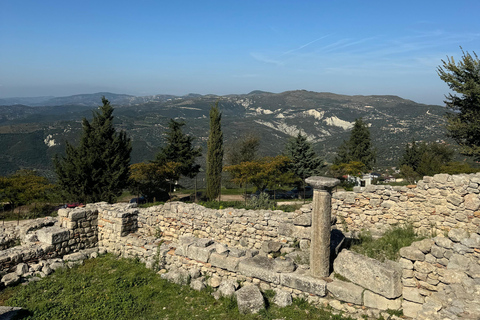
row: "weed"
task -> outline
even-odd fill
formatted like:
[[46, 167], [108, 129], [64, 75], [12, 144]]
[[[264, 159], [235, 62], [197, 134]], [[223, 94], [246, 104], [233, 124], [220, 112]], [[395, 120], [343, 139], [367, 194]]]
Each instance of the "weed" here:
[[391, 316], [395, 316], [399, 317], [403, 316], [403, 310], [400, 309], [398, 310], [387, 309], [386, 312]]
[[403, 247], [409, 246], [414, 242], [424, 239], [424, 237], [417, 235], [412, 225], [408, 224], [403, 226], [398, 226], [387, 231], [381, 238], [374, 240], [370, 231], [362, 231], [359, 235], [358, 239], [353, 241], [350, 249], [356, 252], [381, 261], [385, 261], [387, 259], [396, 261], [399, 257], [399, 250]]

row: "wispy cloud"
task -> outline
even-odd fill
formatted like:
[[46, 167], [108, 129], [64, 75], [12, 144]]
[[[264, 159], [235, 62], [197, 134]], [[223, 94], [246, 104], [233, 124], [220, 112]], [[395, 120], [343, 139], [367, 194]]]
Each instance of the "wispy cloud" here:
[[271, 64], [279, 65], [279, 66], [283, 65], [283, 62], [279, 60], [273, 59], [264, 55], [264, 54], [259, 53], [255, 52], [251, 52], [250, 55], [252, 57], [256, 60], [266, 63]]
[[297, 48], [289, 50], [281, 54], [280, 57], [286, 55], [300, 50], [318, 41], [328, 37], [330, 35], [327, 35], [323, 36], [307, 43]]

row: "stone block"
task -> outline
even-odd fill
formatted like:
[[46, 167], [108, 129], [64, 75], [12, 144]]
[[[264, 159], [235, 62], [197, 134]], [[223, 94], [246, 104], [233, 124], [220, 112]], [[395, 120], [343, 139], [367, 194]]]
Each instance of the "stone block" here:
[[203, 262], [208, 262], [211, 254], [216, 249], [214, 244], [207, 247], [200, 247], [192, 245], [188, 246], [186, 256], [191, 259]]
[[405, 247], [401, 248], [399, 252], [400, 256], [406, 259], [416, 261], [424, 261], [425, 259], [425, 254], [419, 249], [415, 247], [411, 246], [407, 247]]
[[327, 290], [337, 299], [345, 302], [352, 303], [359, 305], [361, 305], [363, 301], [363, 292], [365, 289], [359, 286], [352, 283], [338, 280], [334, 280], [333, 282], [327, 283]]
[[266, 253], [277, 252], [279, 252], [282, 247], [282, 244], [278, 242], [274, 241], [264, 241], [262, 244], [261, 250]]
[[72, 220], [70, 221], [76, 221], [82, 219], [84, 219], [86, 216], [85, 209], [77, 208], [70, 210], [70, 212], [68, 214], [68, 218]]
[[402, 307], [404, 316], [410, 317], [416, 320], [418, 312], [422, 310], [422, 304], [412, 302], [405, 300], [402, 303]]
[[220, 254], [213, 252], [210, 256], [209, 262], [212, 266], [227, 270], [234, 272], [238, 271], [238, 265], [241, 259], [241, 258], [232, 257], [221, 254]]
[[347, 250], [342, 250], [334, 262], [334, 269], [336, 273], [338, 273], [354, 283], [359, 285], [383, 296], [390, 299], [396, 298], [402, 295], [401, 270], [401, 266], [393, 262], [387, 263], [383, 263], [379, 261]]
[[48, 227], [40, 229], [37, 232], [37, 237], [39, 241], [48, 244], [52, 245], [53, 244], [58, 244], [65, 241], [69, 240], [70, 234], [68, 230], [66, 229], [55, 226], [51, 227]]
[[280, 236], [293, 237], [295, 229], [293, 223], [279, 223], [278, 228], [277, 226], [277, 231]]
[[292, 297], [290, 293], [286, 291], [278, 289], [276, 289], [275, 292], [275, 296], [273, 302], [278, 306], [283, 308], [292, 304]]
[[405, 287], [403, 289], [403, 296], [404, 300], [406, 300], [417, 303], [423, 304], [424, 302], [424, 298], [420, 293], [419, 288]]
[[260, 310], [265, 308], [265, 304], [264, 299], [258, 287], [253, 285], [249, 285], [243, 287], [236, 292], [237, 303], [239, 312], [243, 314], [258, 313]]
[[322, 297], [326, 295], [326, 288], [327, 284], [325, 280], [311, 277], [308, 273], [304, 273], [300, 270], [293, 273], [280, 273], [280, 284], [284, 286], [306, 292], [317, 295]]
[[304, 213], [294, 218], [293, 223], [294, 225], [301, 226], [311, 226], [312, 222], [312, 217], [311, 213]]
[[265, 281], [274, 283], [279, 285], [280, 281], [280, 275], [276, 272], [274, 260], [266, 257], [258, 256], [253, 257], [245, 259], [240, 261], [238, 265], [238, 271], [242, 274], [249, 277], [254, 277]]
[[363, 303], [366, 307], [378, 309], [383, 310], [397, 310], [401, 308], [402, 306], [402, 299], [400, 298], [392, 299], [388, 299], [381, 295], [374, 293], [370, 291], [366, 290], [364, 293], [364, 303]]

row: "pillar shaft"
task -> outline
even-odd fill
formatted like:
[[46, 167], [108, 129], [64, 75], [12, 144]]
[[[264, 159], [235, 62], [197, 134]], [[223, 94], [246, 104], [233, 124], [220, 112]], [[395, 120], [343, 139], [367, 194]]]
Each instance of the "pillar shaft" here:
[[326, 190], [314, 189], [312, 220], [312, 237], [311, 242], [310, 265], [312, 277], [329, 277], [330, 253], [331, 216], [331, 194]]

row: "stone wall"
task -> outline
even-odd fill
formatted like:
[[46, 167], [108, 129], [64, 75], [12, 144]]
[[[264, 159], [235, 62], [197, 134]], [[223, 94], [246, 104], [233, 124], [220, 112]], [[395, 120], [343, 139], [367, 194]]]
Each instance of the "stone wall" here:
[[432, 177], [427, 176], [416, 185], [406, 186], [397, 186], [371, 185], [364, 188], [355, 188], [353, 192], [337, 192], [333, 194], [332, 205], [332, 214], [337, 215], [337, 227], [345, 232], [357, 232], [363, 229], [369, 230], [374, 234], [381, 234], [391, 226], [399, 224], [412, 223], [416, 230], [427, 235], [438, 234], [453, 228], [457, 228], [473, 232], [477, 231], [480, 226], [480, 201], [479, 197], [480, 189], [480, 173], [455, 175], [439, 174]]
[[[138, 219], [139, 232], [148, 235], [161, 234], [164, 240], [174, 240], [185, 234], [191, 234], [198, 237], [211, 239], [229, 246], [239, 246], [250, 249], [259, 249], [264, 241], [277, 241], [283, 243], [292, 243], [297, 239], [310, 239], [311, 216], [307, 214], [311, 211], [311, 207], [302, 209], [295, 213], [279, 211], [234, 209], [230, 208], [219, 210], [209, 209], [199, 205], [173, 202], [164, 205], [148, 208], [140, 213]], [[304, 220], [300, 221], [299, 217], [306, 213]]]
[[430, 239], [422, 240], [400, 250], [401, 257], [399, 261], [403, 269], [402, 279], [403, 287], [403, 309], [405, 315], [419, 319], [454, 319], [458, 317], [468, 319], [478, 319], [480, 315], [480, 236], [477, 232], [469, 234], [465, 229], [451, 229], [446, 237], [440, 236]]

